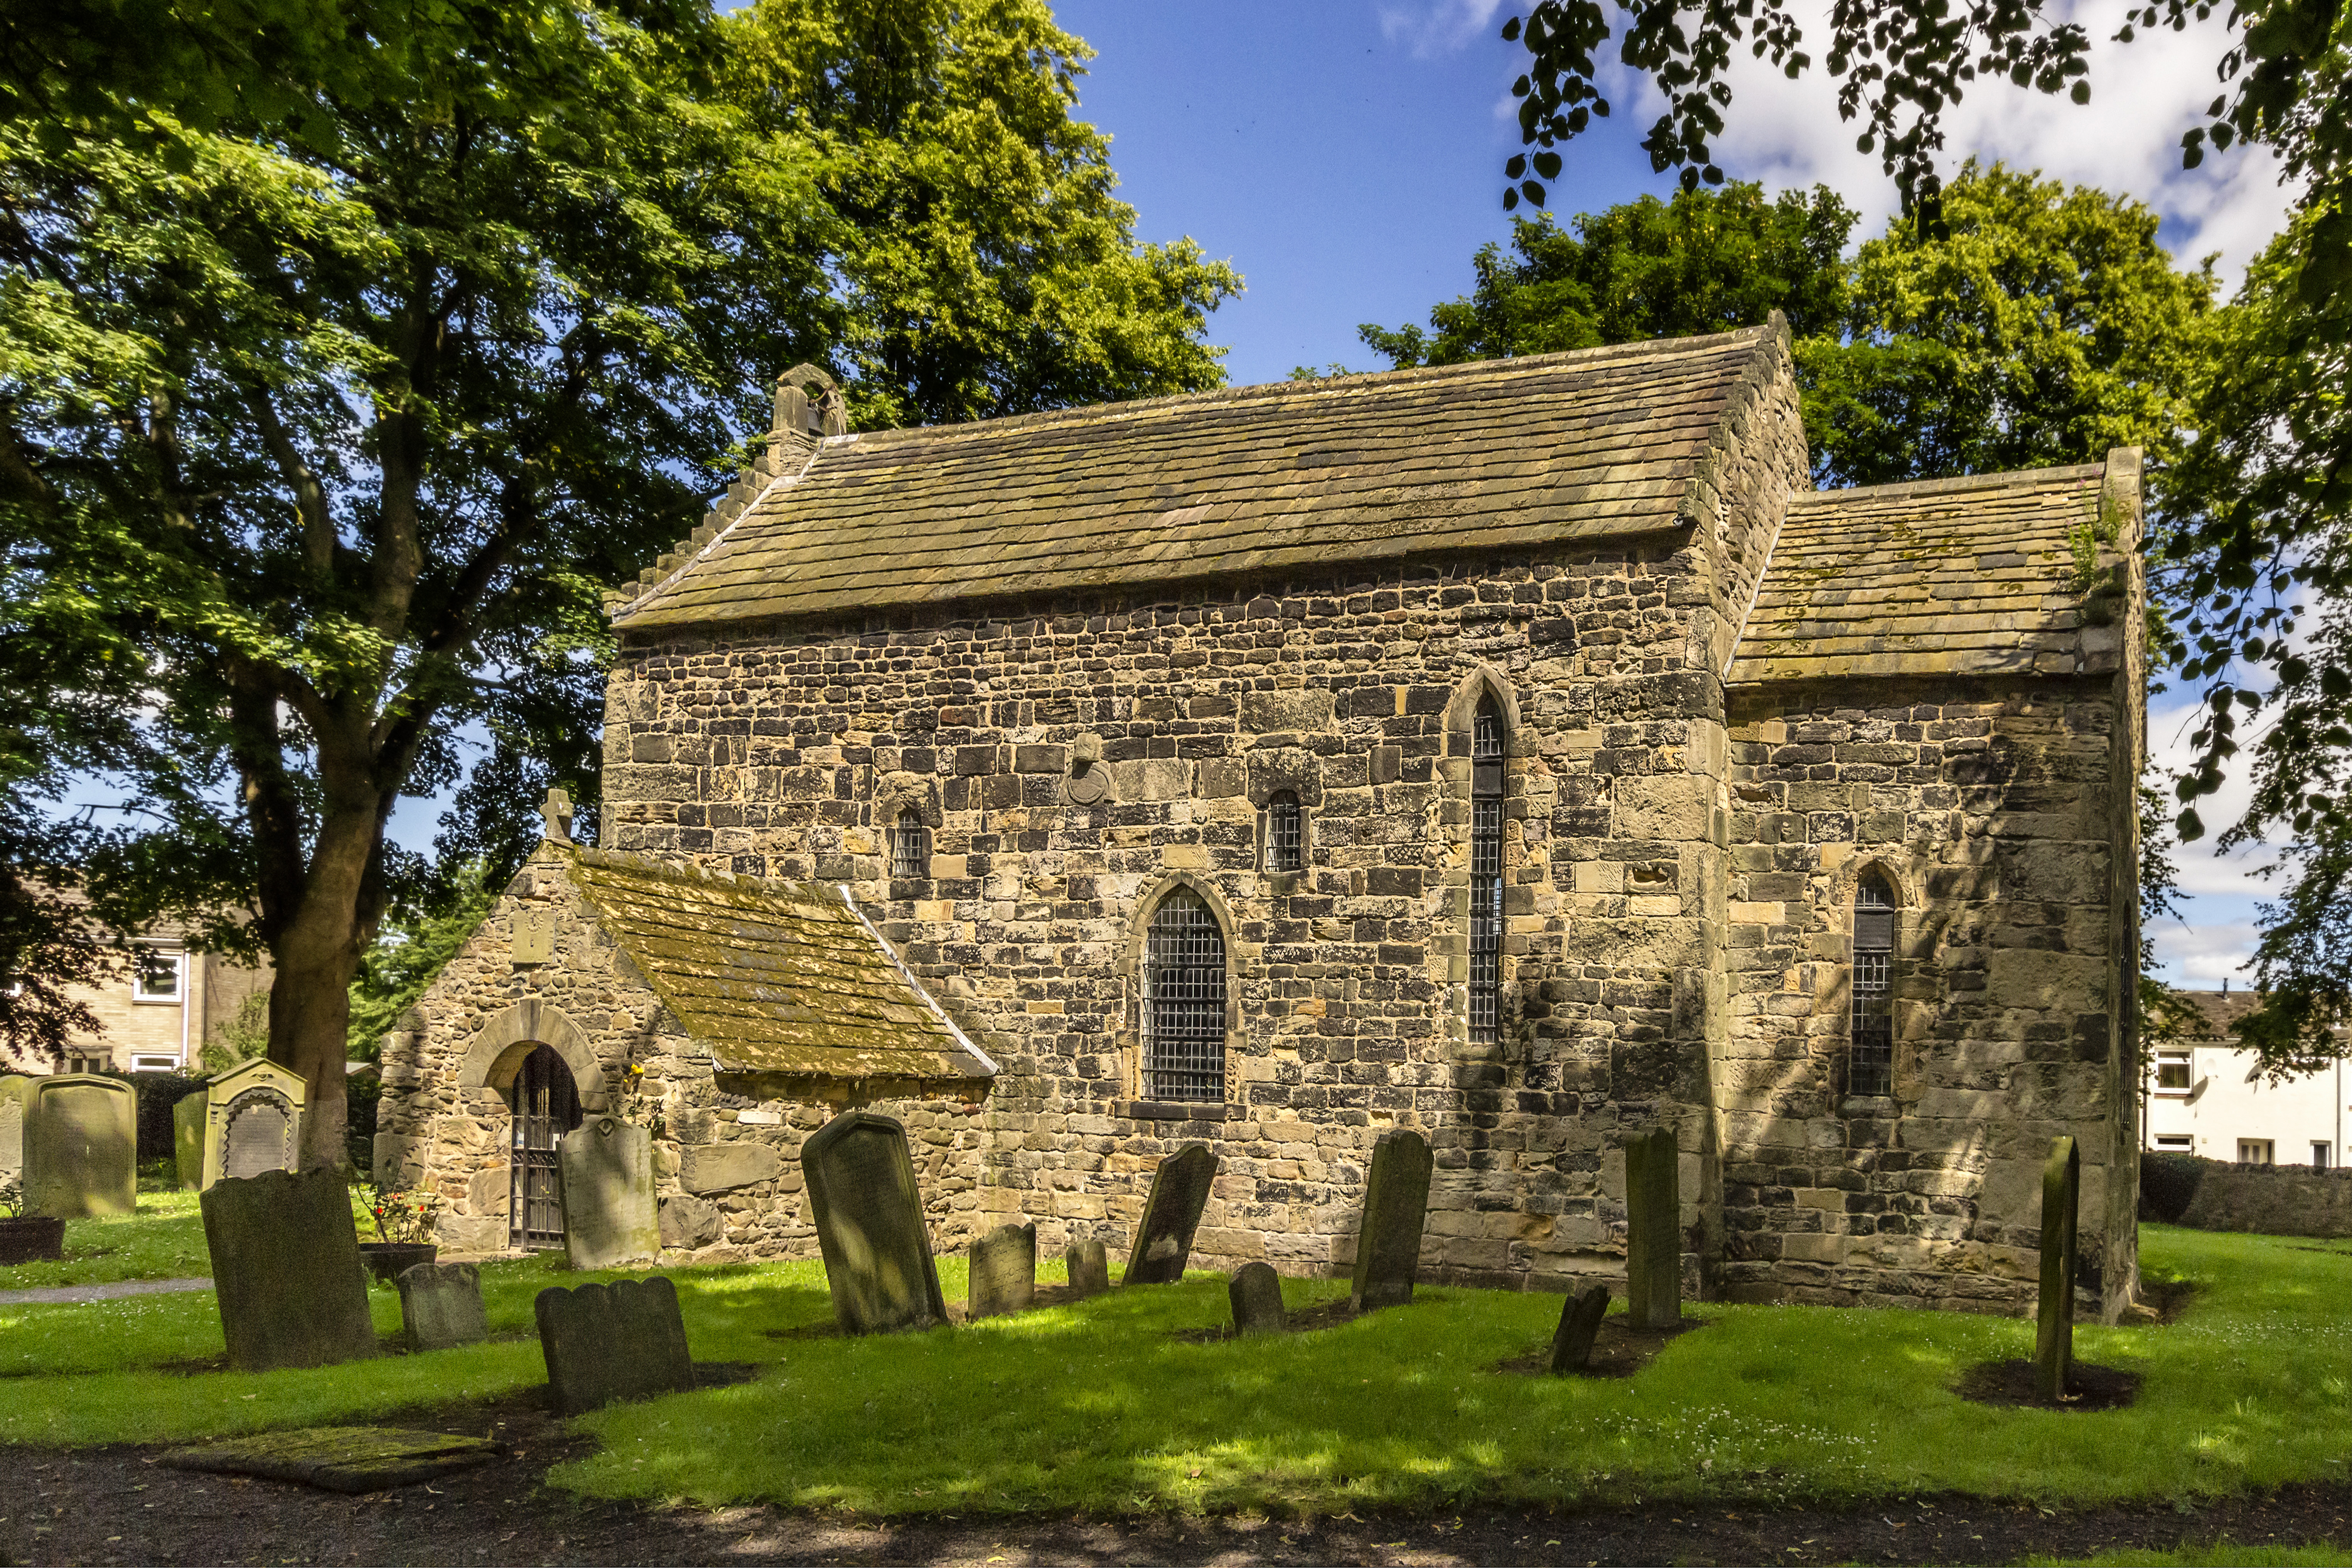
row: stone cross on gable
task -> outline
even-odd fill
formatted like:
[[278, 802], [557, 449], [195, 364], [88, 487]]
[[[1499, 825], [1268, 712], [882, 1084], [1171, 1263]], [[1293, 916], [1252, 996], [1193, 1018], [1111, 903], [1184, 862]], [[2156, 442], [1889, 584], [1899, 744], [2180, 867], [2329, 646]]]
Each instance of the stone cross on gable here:
[[566, 792], [560, 787], [554, 787], [550, 790], [541, 811], [544, 824], [544, 838], [556, 843], [568, 845], [571, 841], [570, 830], [573, 816], [573, 805]]

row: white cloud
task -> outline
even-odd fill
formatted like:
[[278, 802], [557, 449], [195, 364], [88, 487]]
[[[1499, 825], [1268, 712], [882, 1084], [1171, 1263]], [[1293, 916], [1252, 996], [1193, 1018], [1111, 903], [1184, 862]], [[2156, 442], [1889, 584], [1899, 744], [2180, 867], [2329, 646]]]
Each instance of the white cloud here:
[[1427, 58], [1455, 53], [1475, 42], [1493, 39], [1497, 35], [1495, 18], [1502, 8], [1502, 0], [1424, 0], [1419, 5], [1382, 5], [1376, 8], [1381, 33], [1389, 42], [1404, 44], [1415, 58]]
[[2251, 920], [2207, 920], [2189, 926], [2168, 922], [2151, 932], [2158, 973], [2167, 983], [2183, 989], [2220, 989], [2226, 981], [2237, 989], [2252, 985], [2251, 974], [2245, 966], [2254, 949], [2258, 931]]

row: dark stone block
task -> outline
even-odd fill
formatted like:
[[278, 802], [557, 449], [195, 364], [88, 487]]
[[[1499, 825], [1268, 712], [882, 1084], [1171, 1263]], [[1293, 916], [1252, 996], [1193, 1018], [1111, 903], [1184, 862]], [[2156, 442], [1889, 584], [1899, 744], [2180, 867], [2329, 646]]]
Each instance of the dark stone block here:
[[1229, 1298], [1234, 1331], [1240, 1338], [1281, 1333], [1287, 1328], [1279, 1277], [1271, 1266], [1260, 1260], [1245, 1264], [1229, 1281]]
[[1122, 1277], [1122, 1285], [1172, 1283], [1181, 1279], [1189, 1253], [1218, 1166], [1217, 1157], [1206, 1145], [1195, 1143], [1160, 1163], [1154, 1175], [1145, 1212]]
[[973, 1320], [1024, 1311], [1032, 1305], [1035, 1286], [1036, 1239], [1034, 1224], [1000, 1226], [972, 1242], [968, 1263], [968, 1318]]
[[2077, 1268], [2077, 1226], [2079, 1208], [2080, 1159], [2076, 1142], [2071, 1137], [2055, 1138], [2043, 1171], [2035, 1371], [2036, 1393], [2041, 1399], [2055, 1401], [2065, 1396], [2071, 1367], [2074, 1283]]
[[1589, 1363], [1597, 1332], [1608, 1308], [1610, 1295], [1606, 1285], [1595, 1282], [1571, 1293], [1565, 1301], [1551, 1346], [1549, 1369], [1555, 1375], [1582, 1372]]
[[316, 1366], [373, 1357], [378, 1353], [346, 1186], [340, 1172], [319, 1170], [298, 1174], [281, 1172], [217, 1181], [199, 1197], [223, 1331], [232, 1367], [247, 1372]]
[[341, 1493], [357, 1494], [427, 1481], [490, 1461], [507, 1452], [503, 1444], [481, 1438], [373, 1427], [322, 1427], [266, 1433], [167, 1452], [159, 1458], [163, 1466], [184, 1470], [247, 1476], [302, 1483]]
[[928, 1326], [947, 1319], [905, 1130], [898, 1120], [855, 1110], [837, 1116], [804, 1142], [800, 1156], [837, 1321], [845, 1333], [866, 1333]]
[[1416, 1278], [1433, 1170], [1433, 1157], [1427, 1142], [1417, 1131], [1401, 1129], [1383, 1133], [1374, 1144], [1360, 1228], [1350, 1297], [1351, 1309], [1359, 1311], [1411, 1302]]
[[576, 1415], [614, 1403], [692, 1390], [695, 1377], [675, 1288], [666, 1276], [541, 1291], [533, 1308], [547, 1367], [552, 1405], [560, 1415]]
[[1638, 1328], [1664, 1328], [1679, 1322], [1682, 1244], [1678, 1184], [1678, 1148], [1673, 1129], [1660, 1125], [1628, 1141], [1626, 1147], [1629, 1325]]
[[396, 1280], [405, 1331], [412, 1351], [427, 1351], [476, 1342], [488, 1337], [488, 1332], [477, 1268], [471, 1264], [439, 1264], [427, 1262], [404, 1270]]
[[1089, 1237], [1072, 1241], [1065, 1251], [1068, 1285], [1081, 1298], [1107, 1292], [1109, 1289], [1107, 1249], [1098, 1238]]

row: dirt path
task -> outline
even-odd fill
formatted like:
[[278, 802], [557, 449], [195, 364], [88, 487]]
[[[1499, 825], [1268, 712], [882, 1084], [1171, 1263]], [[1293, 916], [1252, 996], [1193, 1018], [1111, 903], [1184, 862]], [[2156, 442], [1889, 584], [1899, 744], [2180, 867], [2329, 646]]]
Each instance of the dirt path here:
[[89, 1303], [145, 1295], [212, 1289], [214, 1282], [210, 1277], [180, 1279], [124, 1280], [100, 1284], [0, 1290], [0, 1305]]

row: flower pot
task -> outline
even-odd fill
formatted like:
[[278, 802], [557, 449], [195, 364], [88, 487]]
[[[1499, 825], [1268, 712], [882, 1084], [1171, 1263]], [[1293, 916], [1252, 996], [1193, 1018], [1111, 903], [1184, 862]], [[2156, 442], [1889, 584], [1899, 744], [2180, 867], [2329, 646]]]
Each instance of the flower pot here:
[[27, 1216], [24, 1217], [0, 1217], [0, 1265], [61, 1258], [65, 1223], [63, 1218]]
[[362, 1264], [379, 1282], [388, 1285], [395, 1283], [400, 1273], [414, 1266], [435, 1262], [437, 1253], [437, 1244], [378, 1242], [360, 1244]]

